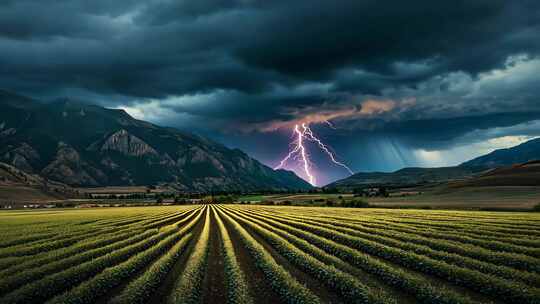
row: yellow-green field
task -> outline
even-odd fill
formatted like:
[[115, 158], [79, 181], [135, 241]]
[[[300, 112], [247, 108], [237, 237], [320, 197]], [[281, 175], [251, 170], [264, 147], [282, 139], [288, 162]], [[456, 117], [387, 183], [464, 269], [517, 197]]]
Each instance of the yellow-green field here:
[[[290, 202], [294, 205], [325, 205], [327, 201], [333, 201], [336, 207], [343, 200], [359, 199], [368, 202], [371, 206], [384, 208], [389, 207], [416, 207], [428, 207], [434, 209], [468, 210], [489, 209], [522, 211], [531, 210], [535, 205], [540, 204], [540, 187], [534, 186], [494, 186], [492, 187], [466, 187], [451, 189], [444, 187], [418, 188], [397, 190], [391, 193], [390, 197], [353, 197], [353, 194], [347, 193], [332, 194], [318, 193], [294, 194], [275, 194], [242, 196], [236, 199], [240, 202], [249, 202], [258, 203], [271, 202], [277, 205]], [[408, 195], [401, 195], [403, 193]]]
[[330, 208], [235, 205], [199, 205], [158, 207], [110, 208], [79, 210], [11, 211], [0, 212], [0, 303], [377, 303], [540, 303], [540, 214], [536, 213]]

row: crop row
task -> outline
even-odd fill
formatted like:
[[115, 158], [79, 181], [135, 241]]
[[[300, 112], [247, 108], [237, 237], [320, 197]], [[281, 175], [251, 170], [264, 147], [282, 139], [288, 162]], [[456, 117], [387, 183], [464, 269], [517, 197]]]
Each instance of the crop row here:
[[95, 249], [101, 249], [112, 244], [123, 241], [130, 238], [135, 235], [139, 235], [145, 232], [140, 230], [133, 230], [129, 231], [121, 231], [117, 233], [109, 235], [99, 236], [96, 238], [88, 240], [84, 242], [78, 243], [72, 246], [34, 256], [33, 258], [28, 258], [23, 261], [16, 261], [19, 257], [4, 259], [8, 261], [14, 259], [13, 266], [6, 269], [0, 272], [0, 277], [4, 277], [25, 271], [30, 271], [43, 265], [47, 265], [56, 262], [60, 261], [63, 259], [73, 257], [79, 254], [83, 254]]
[[457, 235], [438, 232], [427, 228], [418, 229], [400, 226], [396, 226], [381, 224], [360, 223], [364, 227], [384, 229], [391, 227], [393, 231], [415, 234], [430, 238], [443, 239], [461, 243], [475, 245], [488, 249], [498, 251], [504, 251], [512, 253], [519, 253], [528, 255], [534, 257], [540, 258], [540, 241], [525, 243], [525, 245], [517, 243], [515, 239], [493, 238], [484, 238], [472, 237], [462, 234]]
[[[115, 217], [112, 219], [104, 220], [94, 223], [98, 226], [113, 226], [117, 227], [119, 226], [128, 225], [140, 220], [146, 221], [154, 219], [159, 219], [171, 215], [177, 212], [173, 212], [167, 211], [169, 212], [161, 212], [154, 214], [149, 214], [145, 213], [129, 215], [120, 217]], [[182, 212], [184, 211], [179, 211]]]
[[321, 303], [321, 300], [308, 289], [300, 283], [291, 275], [287, 269], [277, 263], [270, 253], [260, 244], [239, 224], [233, 219], [225, 213], [221, 213], [220, 214], [238, 236], [244, 246], [253, 258], [255, 262], [255, 266], [261, 270], [271, 287], [280, 297], [284, 303], [294, 304]]
[[168, 225], [174, 223], [190, 214], [194, 212], [196, 212], [201, 208], [196, 208], [198, 209], [191, 209], [165, 218], [141, 225], [142, 228], [143, 226], [146, 230], [147, 229], [155, 228]]
[[[74, 259], [84, 257], [86, 261], [76, 266], [72, 265], [73, 261], [66, 261], [67, 259], [58, 262], [55, 268], [40, 272], [41, 276], [47, 275], [40, 280], [24, 285], [20, 288], [6, 295], [0, 302], [5, 303], [26, 303], [30, 301], [38, 302], [45, 300], [70, 288], [99, 273], [104, 269], [113, 266], [126, 260], [132, 255], [145, 250], [158, 243], [165, 238], [179, 231], [179, 227], [171, 227], [167, 229], [163, 229], [156, 235], [144, 238], [138, 242], [115, 250], [96, 258], [81, 255], [73, 256]], [[63, 263], [68, 263], [73, 266], [63, 271], [58, 272]], [[19, 274], [26, 278], [27, 272]], [[42, 267], [50, 267], [48, 264]], [[14, 280], [19, 276], [14, 276]]]
[[190, 257], [183, 271], [181, 276], [175, 285], [168, 301], [170, 303], [199, 303], [202, 295], [201, 292], [203, 281], [208, 260], [210, 232], [210, 212], [209, 208], [206, 208], [206, 214], [204, 226]]
[[2, 295], [13, 291], [22, 286], [25, 287], [45, 277], [56, 274], [81, 264], [97, 259], [117, 250], [128, 247], [135, 244], [139, 244], [157, 233], [157, 231], [153, 230], [132, 237], [126, 240], [76, 255], [71, 256], [67, 258], [47, 264], [42, 265], [33, 269], [28, 269], [5, 277], [0, 280], [0, 295]]
[[[314, 220], [304, 217], [294, 215], [287, 217], [281, 217], [284, 219], [321, 226], [350, 235], [379, 242], [391, 246], [398, 247], [414, 251], [417, 250], [423, 254], [431, 254], [434, 258], [439, 257], [447, 259], [446, 255], [441, 256], [439, 252], [434, 249], [463, 256], [499, 265], [503, 265], [522, 270], [527, 270], [535, 272], [540, 272], [540, 260], [526, 255], [512, 253], [492, 251], [476, 246], [461, 244], [457, 244], [453, 242], [437, 239], [432, 239], [409, 233], [400, 233], [382, 229], [367, 229], [360, 226], [334, 221], [330, 221]], [[460, 259], [459, 256], [454, 256], [457, 261], [461, 263], [466, 263], [465, 259]]]
[[[479, 239], [495, 239], [509, 243], [531, 247], [540, 248], [540, 242], [537, 237], [516, 233], [503, 233], [499, 232], [482, 230], [481, 227], [476, 228], [466, 227], [450, 227], [443, 224], [443, 228], [439, 226], [442, 225], [435, 219], [428, 219], [421, 221], [403, 221], [396, 218], [396, 214], [391, 214], [382, 216], [369, 213], [358, 216], [354, 212], [346, 216], [342, 213], [325, 212], [323, 216], [320, 212], [311, 212], [299, 210], [296, 212], [281, 212], [284, 215], [298, 214], [302, 214], [314, 217], [319, 217], [328, 216], [332, 214], [337, 215], [340, 221], [350, 221], [389, 226], [393, 227], [397, 226], [404, 227], [411, 229], [422, 230], [427, 230], [447, 234], [451, 232], [455, 233], [458, 229], [460, 235], [465, 235]], [[276, 212], [274, 210], [262, 209], [271, 214], [275, 215], [280, 212]], [[534, 229], [529, 229], [529, 231]]]
[[471, 303], [471, 301], [461, 295], [446, 289], [442, 289], [427, 282], [421, 277], [388, 264], [369, 255], [342, 244], [320, 236], [311, 232], [275, 221], [266, 216], [261, 216], [250, 214], [250, 217], [256, 217], [263, 221], [281, 229], [322, 249], [330, 255], [337, 257], [366, 272], [378, 277], [387, 284], [391, 286], [402, 290], [414, 296], [419, 303], [445, 303], [449, 304], [466, 303]]
[[[52, 262], [67, 257], [116, 242], [136, 232], [141, 232], [139, 225], [134, 225], [132, 224], [118, 229], [97, 231], [92, 233], [91, 235], [97, 235], [97, 238], [83, 239], [71, 246], [67, 247], [62, 247], [48, 251], [48, 250], [39, 251], [39, 254], [31, 256], [12, 256], [4, 258], [0, 261], [0, 265], [3, 270], [0, 274], [5, 275]], [[30, 248], [34, 252], [41, 248], [41, 246], [31, 246], [33, 247], [23, 247], [28, 250]], [[115, 232], [111, 234], [107, 232], [113, 231]]]
[[[111, 300], [111, 303], [121, 304], [122, 303], [146, 303], [153, 293], [160, 285], [173, 267], [178, 258], [185, 250], [190, 239], [187, 237], [185, 242], [180, 242], [175, 245], [165, 254], [161, 257], [146, 271], [140, 276], [129, 284], [122, 292]], [[184, 229], [192, 229], [199, 220], [202, 215], [202, 211], [190, 224], [186, 225]]]
[[[410, 227], [436, 229], [440, 231], [454, 231], [459, 230], [469, 234], [482, 237], [488, 235], [499, 237], [503, 237], [514, 238], [518, 237], [527, 240], [537, 240], [536, 236], [540, 235], [539, 233], [529, 227], [526, 229], [521, 229], [506, 231], [503, 229], [490, 229], [484, 225], [478, 225], [469, 222], [452, 224], [441, 222], [437, 219], [433, 219], [431, 213], [427, 213], [425, 219], [412, 219], [402, 218], [402, 214], [394, 209], [392, 212], [385, 212], [383, 213], [371, 211], [364, 211], [361, 216], [357, 216], [357, 212], [352, 212], [352, 218], [350, 214], [348, 217], [354, 220], [358, 220], [360, 218], [373, 222], [384, 221], [384, 224], [394, 223], [393, 224], [409, 225]], [[278, 213], [275, 210], [266, 208], [267, 209], [261, 209], [274, 214]], [[293, 213], [309, 213], [298, 209], [298, 212], [285, 212], [286, 215]], [[311, 215], [320, 216], [321, 212], [311, 212]], [[416, 213], [419, 211], [413, 211]]]
[[283, 218], [273, 218], [277, 221], [308, 231], [313, 232], [326, 238], [331, 239], [346, 245], [411, 269], [438, 276], [455, 284], [470, 288], [490, 296], [497, 296], [509, 301], [520, 303], [536, 303], [536, 299], [540, 296], [538, 288], [525, 287], [515, 282], [511, 282], [496, 277], [453, 265], [421, 255], [401, 249], [380, 244], [379, 243], [345, 234], [334, 230], [322, 227], [319, 223], [317, 225], [282, 219]]
[[387, 222], [375, 221], [367, 219], [352, 219], [344, 217], [330, 216], [315, 216], [313, 218], [343, 222], [349, 222], [360, 225], [363, 227], [386, 229], [391, 228], [391, 230], [401, 232], [412, 233], [431, 238], [442, 239], [454, 241], [461, 243], [476, 245], [487, 249], [527, 254], [536, 257], [540, 257], [540, 241], [522, 242], [514, 238], [510, 239], [487, 237], [481, 238], [468, 236], [467, 234], [460, 233], [459, 235], [444, 233], [432, 229], [426, 228], [421, 229], [401, 224]]
[[[503, 277], [504, 278], [523, 281], [535, 286], [540, 285], [540, 274], [523, 271], [526, 270], [538, 271], [540, 263], [536, 259], [513, 254], [493, 252], [463, 245], [459, 246], [455, 244], [436, 239], [430, 239], [419, 236], [415, 239], [413, 235], [386, 231], [382, 229], [367, 229], [348, 224], [340, 223], [336, 223], [326, 224], [329, 222], [311, 221], [303, 219], [299, 221], [318, 225], [347, 234], [367, 239], [384, 244], [389, 246], [396, 247], [460, 266]], [[506, 266], [495, 265], [494, 262], [503, 262]], [[510, 267], [517, 264], [519, 271]], [[349, 228], [339, 228], [341, 227], [351, 227]]]
[[[429, 219], [453, 219], [457, 221], [471, 222], [475, 222], [484, 220], [514, 222], [526, 222], [539, 225], [535, 215], [524, 213], [516, 218], [514, 213], [488, 212], [453, 211], [445, 210], [427, 210], [385, 209], [373, 209], [369, 211], [355, 210], [346, 213], [355, 216], [362, 215], [371, 216], [381, 216], [397, 218]], [[338, 209], [333, 209], [334, 213], [343, 214], [342, 210]]]
[[406, 216], [402, 216], [399, 218], [406, 218], [410, 220], [429, 221], [436, 221], [441, 223], [458, 224], [465, 224], [473, 226], [477, 226], [492, 227], [508, 228], [512, 229], [527, 228], [533, 227], [534, 228], [540, 228], [540, 226], [537, 221], [530, 221], [517, 219], [514, 217], [506, 219], [500, 216], [488, 218], [482, 217], [477, 217], [465, 216], [462, 214], [454, 216], [439, 216], [429, 213], [425, 216], [412, 215]]
[[30, 242], [39, 241], [46, 239], [51, 238], [58, 234], [55, 232], [47, 232], [45, 233], [32, 233], [30, 234], [26, 233], [21, 236], [18, 233], [16, 237], [10, 237], [6, 234], [2, 234], [3, 239], [0, 243], [0, 249], [13, 246], [30, 243]]
[[32, 242], [28, 244], [23, 244], [6, 248], [0, 250], [0, 258], [23, 256], [31, 255], [68, 246], [69, 246], [79, 241], [92, 236], [100, 234], [100, 231], [85, 230], [77, 233], [72, 233], [54, 238], [50, 239], [41, 240], [38, 242]]
[[255, 302], [249, 293], [249, 289], [246, 278], [240, 267], [236, 257], [235, 249], [229, 234], [223, 222], [220, 217], [218, 212], [213, 208], [214, 215], [221, 237], [221, 247], [224, 263], [227, 291], [228, 303], [245, 304], [251, 304]]
[[66, 247], [74, 244], [80, 241], [99, 235], [106, 234], [106, 233], [119, 231], [119, 228], [97, 229], [82, 228], [76, 231], [69, 231], [56, 238], [48, 239], [38, 242], [5, 248], [0, 251], [0, 258], [13, 257], [19, 257], [33, 255], [44, 252]]
[[109, 291], [131, 278], [153, 261], [168, 252], [175, 244], [180, 246], [183, 249], [191, 237], [189, 232], [198, 221], [200, 215], [193, 219], [190, 224], [161, 240], [150, 248], [136, 254], [120, 264], [110, 267], [76, 287], [46, 302], [48, 304], [52, 304], [75, 303], [80, 304], [89, 303], [95, 303], [98, 299]]
[[495, 233], [501, 235], [516, 235], [525, 236], [536, 237], [540, 236], [540, 232], [534, 231], [536, 230], [515, 228], [514, 229], [506, 228], [488, 227], [481, 225], [462, 223], [448, 224], [450, 223], [442, 223], [435, 220], [410, 220], [392, 219], [388, 219], [388, 221], [400, 223], [406, 223], [415, 226], [428, 226], [434, 228], [442, 228], [446, 229], [457, 230], [456, 229], [469, 231], [469, 232], [482, 234], [487, 233]]
[[367, 287], [352, 276], [339, 270], [331, 264], [327, 264], [322, 262], [311, 255], [293, 246], [284, 239], [275, 233], [268, 230], [255, 223], [248, 221], [244, 218], [236, 216], [235, 220], [239, 221], [246, 225], [253, 231], [259, 235], [275, 248], [278, 252], [292, 263], [304, 271], [310, 274], [322, 282], [331, 289], [336, 291], [345, 299], [350, 303], [384, 303], [385, 301], [376, 297]]

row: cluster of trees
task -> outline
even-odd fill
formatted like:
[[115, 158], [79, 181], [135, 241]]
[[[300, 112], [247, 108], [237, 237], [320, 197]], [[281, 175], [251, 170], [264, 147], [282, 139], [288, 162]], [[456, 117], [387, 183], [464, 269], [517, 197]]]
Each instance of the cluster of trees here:
[[[200, 198], [195, 199], [182, 196], [174, 196], [174, 204], [182, 205], [183, 204], [191, 204], [195, 202], [203, 204], [226, 204], [233, 203], [237, 200], [237, 196], [233, 195], [210, 195], [212, 196], [207, 196]], [[163, 202], [163, 198], [158, 196], [157, 201], [159, 203]]]
[[[295, 202], [289, 200], [279, 201], [266, 200], [256, 203], [258, 205], [271, 205], [288, 206], [292, 205], [311, 206], [343, 207], [352, 208], [366, 208], [371, 207], [369, 203], [363, 200], [356, 198], [347, 200], [340, 195], [337, 200], [333, 199], [319, 199], [300, 201], [293, 201]], [[250, 202], [240, 201], [239, 204], [250, 204]]]
[[[170, 192], [154, 192], [158, 187], [151, 185], [146, 187], [146, 192], [142, 193], [114, 194], [100, 194], [84, 193], [84, 197], [88, 199], [131, 199], [135, 200], [140, 199], [156, 199], [161, 198], [162, 200], [167, 199], [175, 199], [179, 196], [186, 199], [208, 199], [209, 196], [219, 200], [227, 199], [227, 197], [236, 197], [248, 195], [259, 195], [282, 194], [320, 193], [322, 191], [318, 189], [304, 190], [283, 190], [279, 191], [273, 190], [262, 190], [254, 192], [248, 192], [236, 190], [228, 191], [191, 192], [183, 192], [181, 193], [172, 191]], [[323, 189], [322, 192], [329, 193], [338, 193], [337, 189], [333, 188], [328, 190]]]
[[208, 193], [206, 193], [206, 195], [211, 194], [209, 195], [214, 195], [218, 196], [223, 195], [234, 195], [238, 196], [253, 195], [260, 195], [283, 194], [291, 194], [314, 193], [319, 193], [322, 191], [317, 189], [303, 190], [275, 190], [267, 189], [269, 190], [249, 191], [248, 192], [244, 191], [235, 190], [229, 191], [211, 191]]

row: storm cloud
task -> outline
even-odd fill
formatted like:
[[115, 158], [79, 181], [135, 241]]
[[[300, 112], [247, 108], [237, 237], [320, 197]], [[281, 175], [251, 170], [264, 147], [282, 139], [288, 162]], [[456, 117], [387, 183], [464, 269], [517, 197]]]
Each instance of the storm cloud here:
[[[461, 1], [302, 1], [212, 0], [190, 1], [156, 0], [145, 1], [8, 0], [0, 2], [0, 88], [46, 100], [64, 96], [112, 107], [121, 107], [139, 118], [198, 132], [243, 149], [269, 164], [274, 164], [286, 150], [290, 127], [299, 122], [317, 124], [329, 120], [335, 128], [316, 127], [355, 170], [384, 170], [419, 164], [411, 151], [449, 149], [498, 136], [514, 135], [539, 136], [540, 130], [535, 122], [540, 120], [540, 2], [532, 0], [515, 1], [489, 0]], [[358, 149], [385, 141], [400, 150], [400, 161], [376, 160], [377, 149], [361, 156]], [[262, 142], [275, 144], [260, 148]]]

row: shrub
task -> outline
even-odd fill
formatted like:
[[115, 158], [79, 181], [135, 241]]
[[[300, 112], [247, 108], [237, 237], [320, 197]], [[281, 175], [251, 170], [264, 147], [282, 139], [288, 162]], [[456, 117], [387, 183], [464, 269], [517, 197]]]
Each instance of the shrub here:
[[370, 207], [369, 203], [365, 201], [356, 199], [357, 200], [345, 201], [342, 204], [343, 207], [354, 208], [366, 208]]

